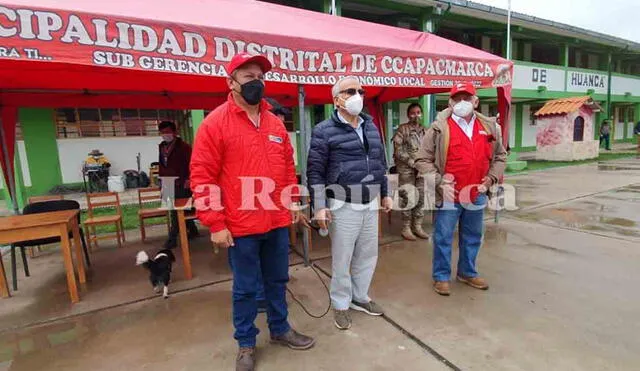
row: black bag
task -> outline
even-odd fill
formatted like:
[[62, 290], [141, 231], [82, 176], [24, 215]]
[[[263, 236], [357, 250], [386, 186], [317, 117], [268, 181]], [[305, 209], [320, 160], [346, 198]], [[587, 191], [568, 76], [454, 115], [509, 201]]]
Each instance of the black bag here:
[[150, 186], [150, 179], [148, 175], [143, 171], [138, 175], [138, 183], [139, 187], [145, 188]]
[[139, 188], [139, 175], [138, 171], [134, 170], [126, 170], [122, 173], [124, 173], [125, 179], [125, 184], [127, 189], [138, 188]]

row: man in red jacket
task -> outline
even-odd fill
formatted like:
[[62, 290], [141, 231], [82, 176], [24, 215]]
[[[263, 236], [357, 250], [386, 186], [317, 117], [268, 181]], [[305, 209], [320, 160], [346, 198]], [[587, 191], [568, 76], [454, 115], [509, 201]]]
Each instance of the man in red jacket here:
[[272, 67], [268, 59], [259, 55], [237, 54], [227, 66], [229, 94], [226, 102], [210, 113], [199, 128], [195, 141], [191, 162], [191, 183], [199, 220], [210, 228], [213, 245], [229, 248], [229, 260], [233, 275], [233, 319], [235, 330], [234, 338], [240, 343], [235, 370], [254, 370], [256, 337], [259, 331], [254, 324], [257, 313], [256, 295], [260, 279], [263, 279], [268, 306], [267, 312], [271, 341], [299, 350], [312, 348], [314, 340], [293, 330], [287, 320], [286, 285], [288, 281], [288, 254], [289, 250], [288, 227], [299, 220], [300, 216], [291, 200], [292, 190], [297, 184], [292, 147], [284, 124], [268, 110], [272, 107], [263, 98], [264, 76]]

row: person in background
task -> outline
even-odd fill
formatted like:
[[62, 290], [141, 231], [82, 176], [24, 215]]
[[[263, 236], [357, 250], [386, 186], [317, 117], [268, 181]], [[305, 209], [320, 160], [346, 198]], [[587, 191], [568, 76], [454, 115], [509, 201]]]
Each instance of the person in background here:
[[101, 151], [97, 149], [93, 149], [88, 155], [83, 166], [83, 174], [87, 175], [89, 182], [88, 186], [90, 190], [104, 191], [108, 190], [108, 181], [111, 164]]
[[638, 121], [635, 126], [634, 129], [634, 134], [636, 135], [637, 139], [637, 151], [640, 155], [640, 121]]
[[87, 166], [101, 166], [105, 168], [109, 168], [111, 165], [109, 161], [106, 157], [100, 150], [96, 149], [95, 149], [88, 153], [88, 157], [86, 158], [85, 162]]
[[600, 128], [600, 146], [601, 148], [604, 141], [605, 145], [605, 149], [607, 150], [611, 150], [610, 145], [610, 125], [608, 120], [604, 120]]
[[450, 92], [449, 107], [438, 114], [436, 120], [427, 131], [414, 164], [420, 175], [426, 176], [435, 181], [436, 191], [436, 210], [433, 237], [433, 248], [432, 273], [435, 291], [442, 296], [450, 296], [451, 260], [454, 230], [459, 227], [459, 256], [456, 275], [457, 280], [477, 289], [485, 290], [489, 287], [486, 281], [477, 274], [476, 261], [483, 240], [484, 226], [484, 209], [487, 203], [487, 191], [495, 184], [499, 182], [504, 172], [506, 161], [506, 152], [502, 143], [500, 128], [496, 121], [475, 111], [479, 104], [474, 86], [470, 83], [460, 83], [455, 85]]
[[[177, 136], [177, 128], [175, 123], [170, 121], [163, 121], [157, 126], [163, 140], [159, 145], [159, 177], [177, 177], [174, 182], [174, 199], [185, 198], [191, 197], [189, 178], [189, 167], [192, 151], [190, 145]], [[173, 209], [170, 213], [171, 217], [171, 224], [168, 238], [164, 245], [164, 248], [171, 249], [176, 248], [179, 231], [177, 212]], [[189, 238], [192, 238], [198, 235], [198, 230], [195, 224], [194, 220], [186, 220]]]
[[[226, 67], [229, 94], [226, 102], [219, 106], [205, 118], [196, 135], [191, 165], [191, 187], [194, 192], [198, 219], [210, 228], [212, 244], [221, 248], [228, 248], [229, 261], [233, 276], [232, 289], [234, 336], [239, 346], [236, 362], [236, 371], [251, 371], [255, 369], [257, 327], [255, 323], [258, 307], [256, 297], [261, 283], [263, 283], [267, 304], [267, 320], [272, 342], [297, 350], [305, 350], [314, 346], [315, 340], [296, 331], [289, 325], [286, 286], [289, 279], [289, 225], [299, 222], [301, 215], [300, 208], [293, 195], [287, 196], [284, 192], [286, 188], [297, 184], [292, 145], [285, 127], [281, 121], [268, 110], [272, 107], [263, 99], [265, 74], [273, 67], [265, 56], [240, 53], [234, 56]], [[259, 201], [249, 207], [243, 205], [246, 200], [255, 198], [255, 194], [245, 189], [243, 182], [249, 178], [268, 178], [274, 186], [266, 205]], [[220, 200], [220, 207], [211, 203]]]
[[[400, 125], [393, 138], [394, 150], [394, 158], [398, 175], [398, 183], [399, 187], [409, 184], [418, 189], [418, 195], [412, 194], [411, 200], [417, 198], [416, 202], [412, 202], [413, 208], [402, 211], [403, 227], [401, 233], [402, 237], [407, 240], [414, 241], [418, 238], [427, 239], [430, 237], [423, 229], [424, 209], [423, 211], [425, 194], [423, 178], [419, 178], [417, 171], [414, 167], [415, 156], [418, 151], [426, 129], [421, 123], [422, 117], [422, 107], [417, 103], [412, 103], [407, 109], [407, 115], [409, 122]], [[400, 188], [400, 195], [402, 198], [401, 208], [406, 208], [409, 202], [409, 195], [406, 189]]]
[[378, 211], [380, 202], [385, 212], [391, 212], [393, 201], [388, 195], [387, 168], [384, 148], [378, 129], [370, 116], [362, 113], [365, 92], [357, 77], [349, 76], [340, 79], [332, 88], [335, 109], [331, 117], [315, 126], [312, 133], [308, 159], [307, 175], [314, 211], [314, 218], [322, 229], [328, 229], [331, 237], [332, 263], [332, 277], [330, 287], [330, 296], [334, 311], [334, 325], [341, 330], [350, 329], [352, 322], [348, 309], [361, 311], [373, 316], [381, 316], [384, 310], [367, 296], [377, 262], [379, 242], [378, 237]]

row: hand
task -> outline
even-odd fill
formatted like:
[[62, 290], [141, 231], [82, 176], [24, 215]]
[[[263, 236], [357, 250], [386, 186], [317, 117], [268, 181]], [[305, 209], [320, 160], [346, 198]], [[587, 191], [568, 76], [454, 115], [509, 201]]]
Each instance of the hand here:
[[318, 221], [318, 225], [323, 229], [328, 229], [328, 225], [331, 221], [331, 214], [329, 209], [327, 208], [317, 210], [314, 216], [314, 219]]
[[234, 246], [233, 238], [229, 230], [225, 228], [225, 229], [211, 234], [211, 240], [215, 248], [216, 247], [228, 248]]
[[382, 207], [385, 213], [390, 213], [388, 212], [392, 211], [393, 205], [393, 200], [391, 197], [387, 196], [383, 198], [381, 203], [382, 205]]
[[304, 213], [300, 210], [295, 209], [290, 211], [292, 220], [292, 224], [302, 223], [303, 225], [308, 227], [309, 225], [308, 219]]
[[299, 218], [298, 222], [302, 224], [305, 227], [311, 229], [311, 224], [309, 219], [304, 212], [299, 212]]
[[445, 182], [443, 182], [440, 187], [441, 187], [443, 194], [443, 200], [449, 202], [454, 202], [455, 200], [455, 189], [453, 183]]
[[478, 186], [478, 192], [483, 194], [485, 193], [489, 190], [493, 183], [490, 177], [484, 177], [482, 180], [482, 184]]

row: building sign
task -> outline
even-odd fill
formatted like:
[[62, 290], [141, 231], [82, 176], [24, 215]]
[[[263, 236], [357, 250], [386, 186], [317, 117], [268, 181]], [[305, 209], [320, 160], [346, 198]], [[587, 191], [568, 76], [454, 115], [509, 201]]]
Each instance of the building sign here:
[[607, 74], [592, 73], [580, 71], [573, 71], [569, 70], [567, 76], [567, 91], [585, 93], [590, 90], [592, 90], [596, 93], [601, 94], [607, 94]]
[[565, 71], [562, 69], [549, 68], [542, 66], [516, 65], [514, 67], [514, 75], [513, 88], [517, 89], [536, 90], [541, 86], [543, 86], [549, 91], [564, 91], [564, 85]]
[[628, 93], [635, 97], [640, 97], [640, 78], [626, 77], [618, 76], [614, 75], [612, 78], [612, 95], [624, 95]]
[[264, 54], [275, 66], [265, 79], [272, 81], [303, 84], [333, 85], [341, 76], [357, 75], [364, 85], [373, 86], [435, 88], [449, 88], [460, 81], [471, 82], [478, 87], [504, 86], [511, 84], [511, 63], [494, 59], [456, 57], [455, 49], [447, 57], [418, 50], [414, 53], [390, 49], [319, 40], [313, 43], [282, 35], [263, 34], [242, 28], [235, 29], [221, 28], [214, 25], [205, 27], [130, 18], [117, 16], [111, 17], [75, 12], [0, 6], [1, 21], [0, 26], [0, 59], [28, 60], [34, 63], [51, 63], [56, 62], [188, 74], [226, 77], [225, 66], [236, 53]]

